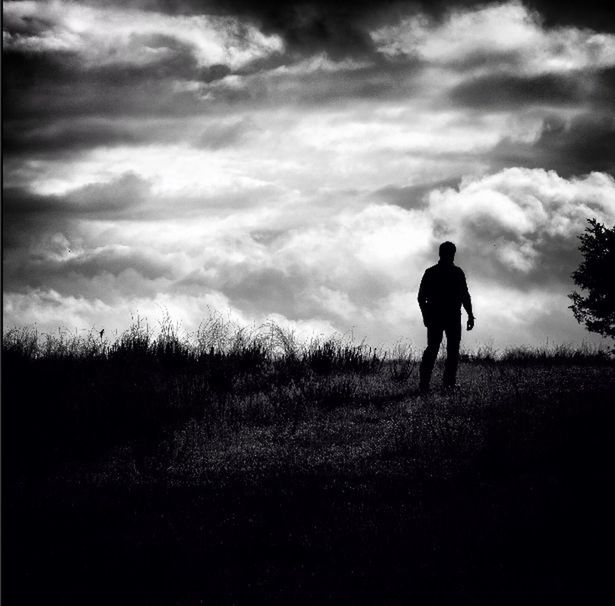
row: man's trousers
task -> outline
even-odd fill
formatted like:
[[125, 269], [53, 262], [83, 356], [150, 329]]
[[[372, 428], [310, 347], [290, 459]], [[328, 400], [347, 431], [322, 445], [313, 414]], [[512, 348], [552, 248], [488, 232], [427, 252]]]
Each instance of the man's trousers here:
[[461, 315], [452, 318], [440, 319], [433, 319], [430, 323], [427, 329], [427, 338], [428, 344], [423, 354], [420, 366], [420, 388], [423, 390], [428, 390], [433, 369], [439, 350], [443, 335], [446, 334], [447, 348], [447, 355], [443, 378], [443, 382], [444, 386], [454, 386], [455, 382], [458, 363], [460, 342], [461, 338]]

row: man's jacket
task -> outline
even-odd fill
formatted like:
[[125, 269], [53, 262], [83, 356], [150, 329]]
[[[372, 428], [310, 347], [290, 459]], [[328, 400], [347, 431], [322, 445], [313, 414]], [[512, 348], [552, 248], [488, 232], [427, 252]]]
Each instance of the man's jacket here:
[[468, 290], [465, 275], [462, 269], [452, 263], [445, 263], [441, 261], [436, 265], [428, 268], [425, 272], [420, 285], [418, 296], [418, 301], [426, 324], [436, 321], [454, 320], [459, 318], [462, 304], [471, 315], [471, 299]]

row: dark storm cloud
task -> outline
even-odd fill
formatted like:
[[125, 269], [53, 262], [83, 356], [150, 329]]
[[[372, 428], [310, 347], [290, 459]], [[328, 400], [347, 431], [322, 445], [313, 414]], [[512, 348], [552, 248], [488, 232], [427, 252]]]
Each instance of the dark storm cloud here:
[[[438, 19], [454, 8], [474, 6], [473, 2], [406, 3], [386, 2], [375, 7], [369, 2], [291, 2], [287, 3], [234, 1], [230, 2], [135, 2], [133, 6], [174, 14], [221, 14], [253, 19], [267, 31], [281, 35], [287, 43], [286, 52], [256, 58], [232, 72], [230, 66], [219, 64], [202, 67], [197, 60], [194, 46], [167, 34], [133, 34], [131, 45], [154, 51], [157, 59], [141, 65], [123, 61], [121, 55], [107, 65], [85, 65], [78, 53], [63, 51], [27, 52], [9, 48], [4, 54], [5, 126], [3, 145], [9, 154], [76, 153], [99, 146], [136, 145], [153, 141], [167, 142], [181, 139], [182, 133], [121, 122], [121, 118], [178, 118], [202, 114], [213, 115], [229, 107], [265, 107], [273, 103], [320, 105], [368, 99], [398, 100], [420, 93], [414, 79], [424, 66], [418, 59], [389, 60], [377, 52], [366, 32], [377, 25], [420, 10]], [[534, 105], [571, 105], [589, 102], [599, 104], [613, 98], [612, 74], [607, 71], [597, 74], [593, 87], [585, 86], [588, 74], [521, 76], [497, 73], [462, 82], [449, 95], [454, 104], [468, 108], [501, 110]], [[309, 73], [273, 73], [271, 69], [323, 52], [336, 59], [350, 57], [367, 60], [362, 67], [343, 67], [331, 72], [319, 70]], [[486, 65], [491, 72], [502, 66], [513, 67], [518, 59], [516, 53], [479, 50], [461, 56], [447, 67], [461, 73]], [[53, 26], [45, 19], [20, 20], [5, 25], [14, 34], [40, 34]], [[215, 149], [242, 138], [238, 130], [223, 134], [205, 133], [197, 145]], [[221, 80], [230, 73], [241, 74], [242, 85], [226, 86]], [[76, 117], [82, 118], [81, 123], [65, 123]], [[88, 123], [86, 118], [100, 118]]]
[[[302, 2], [297, 1], [281, 2], [273, 0], [252, 1], [248, 0], [182, 1], [145, 1], [131, 2], [133, 6], [175, 15], [191, 15], [200, 14], [233, 16], [254, 21], [267, 33], [274, 33], [282, 36], [286, 44], [289, 55], [295, 57], [308, 55], [324, 51], [332, 58], [338, 59], [350, 56], [365, 56], [374, 53], [373, 44], [367, 32], [367, 26], [372, 24], [372, 19], [386, 10], [402, 3], [384, 0], [374, 7], [374, 3], [366, 0], [343, 0], [335, 2], [327, 2], [321, 0]], [[116, 6], [124, 3], [114, 2]]]
[[118, 146], [137, 146], [145, 144], [185, 143], [208, 149], [220, 149], [241, 143], [259, 130], [253, 121], [246, 118], [237, 118], [230, 123], [216, 122], [204, 129], [200, 136], [187, 124], [177, 121], [171, 123], [162, 116], [154, 117], [117, 117], [81, 116], [71, 118], [57, 117], [52, 120], [48, 118], [15, 120], [7, 120], [4, 124], [3, 140], [5, 152], [16, 158], [27, 157], [34, 158], [43, 156], [47, 159], [58, 160], [81, 154], [94, 148], [106, 148]]
[[146, 181], [134, 174], [128, 173], [109, 183], [96, 183], [85, 186], [64, 195], [41, 195], [19, 187], [8, 187], [3, 190], [3, 205], [9, 227], [13, 217], [23, 216], [33, 214], [39, 217], [44, 214], [65, 214], [76, 217], [80, 215], [95, 215], [97, 219], [112, 215], [114, 219], [123, 212], [128, 213], [132, 211], [145, 200], [149, 186]]
[[[5, 187], [3, 194], [3, 258], [4, 286], [7, 292], [25, 292], [32, 288], [52, 289], [61, 294], [70, 295], [89, 296], [103, 300], [118, 294], [109, 280], [121, 278], [122, 290], [142, 294], [151, 288], [151, 282], [162, 278], [171, 279], [173, 264], [153, 251], [135, 249], [125, 246], [106, 246], [82, 250], [84, 228], [90, 220], [115, 220], [132, 217], [148, 197], [149, 185], [134, 174], [127, 174], [109, 183], [95, 183], [62, 195], [41, 195], [19, 187]], [[106, 276], [104, 287], [99, 284], [101, 276]]]
[[580, 2], [573, 0], [529, 0], [526, 5], [539, 12], [543, 18], [545, 26], [549, 27], [564, 26], [573, 26], [592, 29], [596, 31], [604, 31], [615, 32], [615, 11], [611, 0], [591, 0]]
[[478, 109], [503, 110], [536, 105], [574, 105], [583, 101], [587, 96], [582, 80], [584, 74], [546, 74], [535, 76], [523, 76], [512, 74], [500, 74], [496, 73], [471, 79], [460, 84], [453, 89], [450, 94], [451, 99], [455, 105]]
[[386, 202], [399, 206], [406, 209], [419, 209], [427, 207], [426, 197], [428, 193], [435, 189], [455, 188], [459, 183], [461, 177], [451, 177], [402, 187], [392, 185], [382, 188], [374, 192], [374, 197], [383, 199]]
[[52, 291], [66, 297], [80, 297], [109, 304], [125, 301], [127, 297], [153, 297], [163, 288], [172, 282], [173, 270], [172, 264], [163, 259], [154, 259], [151, 255], [136, 251], [118, 251], [109, 250], [86, 253], [76, 257], [60, 260], [32, 254], [26, 257], [9, 256], [3, 263], [5, 293], [31, 293], [35, 291], [48, 292]]
[[503, 51], [495, 49], [474, 49], [462, 54], [457, 57], [448, 57], [444, 63], [445, 67], [459, 73], [470, 73], [474, 71], [481, 70], [490, 72], [505, 71], [513, 71], [520, 68], [522, 64], [522, 59], [518, 51]]
[[[181, 127], [181, 117], [200, 115], [214, 117], [235, 106], [238, 110], [266, 108], [273, 103], [283, 106], [329, 105], [346, 101], [375, 99], [400, 100], [416, 91], [415, 77], [420, 73], [421, 64], [417, 61], [388, 66], [385, 70], [379, 65], [342, 68], [331, 72], [254, 74], [239, 88], [221, 86], [209, 89], [211, 96], [206, 102], [201, 99], [197, 90], [176, 90], [177, 75], [168, 80], [150, 77], [132, 82], [124, 77], [109, 78], [110, 69], [89, 71], [86, 75], [59, 65], [52, 61], [60, 75], [56, 78], [52, 69], [40, 81], [34, 75], [26, 84], [13, 82], [6, 97], [6, 117], [3, 139], [6, 152], [11, 155], [76, 154], [97, 147], [180, 141], [186, 141], [200, 147], [215, 149], [237, 144], [258, 130], [252, 121], [239, 117], [231, 124], [220, 123], [206, 128], [198, 139]], [[20, 69], [9, 62], [7, 68], [9, 80]], [[214, 65], [210, 70], [218, 70], [221, 78], [228, 70]], [[174, 128], [162, 121], [167, 118], [178, 120]], [[49, 64], [48, 58], [40, 57], [41, 64]], [[119, 76], [124, 68], [120, 66], [115, 68]]]
[[249, 118], [239, 118], [229, 123], [215, 123], [205, 129], [198, 139], [197, 146], [206, 149], [216, 150], [236, 145], [246, 140], [251, 134], [260, 130], [253, 120]]
[[60, 52], [33, 53], [18, 51], [5, 52], [3, 58], [3, 85], [5, 92], [5, 114], [8, 119], [34, 119], [70, 116], [104, 116], [108, 117], [158, 115], [179, 116], [204, 110], [204, 104], [191, 92], [174, 89], [175, 83], [185, 81], [209, 83], [224, 77], [231, 71], [225, 65], [198, 66], [191, 47], [178, 43], [170, 48], [170, 52], [155, 62], [140, 66], [121, 62], [103, 66], [83, 66], [78, 53]]
[[278, 74], [264, 75], [262, 79], [256, 78], [249, 82], [249, 90], [245, 90], [252, 103], [274, 103], [284, 106], [335, 106], [344, 102], [372, 100], [402, 101], [421, 91], [416, 80], [423, 65], [421, 61], [411, 60], [396, 64], [390, 62], [385, 65], [379, 60], [374, 63], [362, 66], [342, 66], [330, 71], [318, 70], [290, 74], [282, 72]]
[[160, 278], [171, 278], [173, 274], [172, 264], [163, 260], [153, 258], [151, 254], [139, 251], [116, 249], [99, 250], [71, 255], [68, 249], [66, 258], [61, 259], [42, 254], [31, 254], [25, 258], [10, 258], [4, 263], [6, 289], [12, 291], [18, 291], [30, 288], [52, 288], [58, 291], [60, 282], [66, 286], [66, 294], [70, 294], [70, 284], [76, 277], [88, 280], [104, 274], [109, 274], [116, 277], [130, 269], [147, 280], [154, 280]]
[[75, 81], [79, 81], [85, 84], [122, 85], [135, 85], [161, 79], [189, 79], [208, 83], [222, 78], [230, 73], [230, 68], [224, 64], [200, 65], [195, 57], [195, 47], [168, 35], [158, 34], [132, 35], [131, 44], [145, 51], [156, 51], [157, 59], [139, 64], [125, 60], [120, 56], [114, 61], [105, 65], [84, 65], [80, 53], [73, 51], [61, 51], [49, 49], [43, 52], [10, 49], [5, 52], [3, 58], [5, 84], [11, 89], [15, 89], [52, 84], [69, 84]]
[[[51, 289], [68, 296], [80, 295], [106, 300], [117, 295], [113, 281], [119, 277], [122, 283], [121, 290], [141, 294], [149, 290], [152, 281], [164, 278], [170, 279], [173, 265], [158, 254], [147, 251], [115, 246], [80, 251], [84, 228], [89, 220], [111, 219], [116, 220], [133, 212], [144, 200], [147, 193], [147, 184], [134, 175], [128, 174], [108, 184], [92, 184], [63, 196], [36, 194], [26, 189], [14, 187], [5, 188], [3, 199], [3, 277], [5, 292], [26, 292], [33, 288]], [[101, 276], [107, 276], [102, 287], [99, 282]]]
[[308, 318], [313, 315], [314, 309], [302, 309], [301, 298], [305, 291], [307, 284], [304, 276], [296, 275], [288, 275], [275, 268], [265, 268], [242, 273], [236, 267], [218, 287], [220, 291], [224, 293], [235, 306], [249, 313], [257, 313], [262, 309], [266, 309], [273, 313], [278, 313], [290, 318]]
[[604, 110], [615, 111], [615, 66], [598, 71], [594, 80], [594, 87], [590, 99], [597, 107]]
[[[281, 35], [292, 53], [309, 54], [326, 50], [332, 57], [364, 56], [373, 53], [373, 47], [365, 31], [386, 22], [394, 22], [403, 16], [422, 13], [439, 22], [454, 10], [472, 9], [495, 4], [503, 4], [501, 0], [384, 0], [377, 3], [369, 0], [271, 0], [133, 0], [129, 4], [145, 9], [171, 14], [214, 14], [231, 15], [254, 20], [267, 31]], [[525, 0], [524, 4], [531, 10], [537, 12], [546, 27], [561, 27], [570, 26], [610, 32], [615, 31], [615, 12], [611, 0], [589, 0], [582, 2], [574, 0]], [[108, 4], [126, 5], [118, 0]]]
[[94, 147], [122, 145], [133, 145], [150, 140], [160, 140], [161, 134], [147, 125], [141, 128], [119, 122], [92, 120], [87, 119], [77, 122], [73, 120], [61, 121], [50, 123], [46, 120], [8, 120], [4, 123], [3, 138], [4, 150], [12, 155], [19, 154], [32, 154], [36, 155], [61, 153], [67, 151], [71, 153], [79, 153]]
[[152, 280], [163, 277], [170, 279], [173, 275], [173, 264], [162, 259], [156, 258], [149, 252], [117, 249], [104, 249], [100, 251], [94, 251], [83, 254], [56, 265], [58, 273], [73, 272], [88, 278], [105, 273], [109, 273], [116, 276], [129, 269], [134, 270], [146, 279]]
[[209, 274], [201, 270], [196, 270], [174, 283], [173, 288], [176, 292], [197, 296], [207, 290], [211, 290], [223, 293], [235, 307], [245, 312], [258, 314], [264, 308], [270, 313], [277, 313], [293, 319], [313, 317], [315, 310], [305, 299], [309, 278], [305, 275], [290, 274], [273, 267], [254, 267], [247, 263], [227, 264], [217, 264], [215, 274]]
[[562, 176], [580, 175], [595, 171], [603, 171], [615, 176], [615, 118], [612, 114], [585, 113], [575, 117], [568, 122], [555, 114], [544, 120], [538, 139], [532, 143], [523, 143], [504, 139], [488, 154], [497, 166], [516, 166], [539, 167], [556, 170]]
[[[343, 316], [343, 311], [331, 306], [319, 294], [323, 288], [332, 292], [340, 289], [354, 304], [371, 308], [381, 299], [395, 290], [396, 282], [388, 277], [364, 267], [356, 266], [351, 280], [342, 287], [336, 276], [323, 276], [320, 267], [296, 264], [282, 268], [249, 260], [233, 262], [218, 259], [215, 263], [191, 272], [173, 284], [173, 290], [180, 293], [196, 296], [205, 291], [216, 291], [222, 293], [234, 307], [248, 314], [259, 314], [263, 309], [270, 313], [278, 313], [291, 320], [306, 320], [333, 316], [339, 318]], [[276, 261], [275, 253], [269, 250], [266, 254], [269, 263]], [[292, 234], [286, 234], [285, 238], [292, 238]]]
[[84, 220], [117, 220], [133, 217], [147, 199], [149, 185], [136, 175], [128, 173], [109, 183], [94, 183], [73, 191], [65, 195], [41, 195], [23, 187], [4, 187], [3, 192], [3, 250], [7, 252], [14, 251], [18, 254], [27, 254], [28, 250], [50, 235], [56, 233], [70, 233], [77, 222]]
[[[581, 261], [576, 234], [564, 235], [532, 234], [531, 243], [536, 261], [529, 269], [522, 269], [498, 255], [502, 247], [522, 250], [527, 244], [527, 238], [503, 229], [500, 223], [483, 217], [480, 221], [466, 225], [462, 241], [462, 245], [464, 261], [472, 268], [474, 276], [482, 281], [523, 291], [529, 288], [546, 289], [568, 284], [571, 274]], [[434, 257], [438, 256], [434, 246]]]

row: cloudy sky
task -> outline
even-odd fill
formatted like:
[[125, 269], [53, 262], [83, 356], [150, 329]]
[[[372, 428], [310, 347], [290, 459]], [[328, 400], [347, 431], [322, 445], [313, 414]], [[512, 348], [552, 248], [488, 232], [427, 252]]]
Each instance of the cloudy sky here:
[[165, 309], [189, 331], [214, 309], [240, 322], [259, 323], [270, 317], [305, 337], [337, 330], [387, 346], [402, 338], [421, 345], [425, 335], [415, 297], [423, 270], [437, 260], [437, 246], [447, 238], [458, 244], [457, 263], [465, 269], [477, 316], [476, 330], [464, 336], [466, 347], [575, 342], [591, 339], [569, 311], [570, 274], [580, 262], [576, 238], [588, 217], [615, 224], [615, 15], [606, 2], [416, 2], [223, 0], [53, 1], [5, 1], [3, 5], [3, 305], [5, 326], [36, 323], [41, 329], [124, 329], [137, 312], [155, 323]]

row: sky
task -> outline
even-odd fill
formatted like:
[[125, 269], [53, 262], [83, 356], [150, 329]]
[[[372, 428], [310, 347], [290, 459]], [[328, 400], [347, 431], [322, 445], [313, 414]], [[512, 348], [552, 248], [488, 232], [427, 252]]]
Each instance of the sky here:
[[422, 346], [426, 336], [416, 298], [423, 270], [437, 261], [438, 244], [447, 239], [457, 243], [456, 263], [465, 271], [476, 314], [476, 328], [463, 336], [465, 348], [600, 342], [574, 320], [567, 295], [575, 288], [570, 276], [581, 260], [577, 238], [590, 218], [615, 225], [615, 13], [608, 2], [454, 2], [197, 1], [4, 1], [3, 7], [3, 326], [36, 325], [41, 331], [106, 329], [108, 334], [125, 329], [138, 314], [154, 325], [166, 313], [188, 333], [213, 313], [252, 327], [272, 319], [304, 340], [336, 332], [386, 348], [401, 340]]

